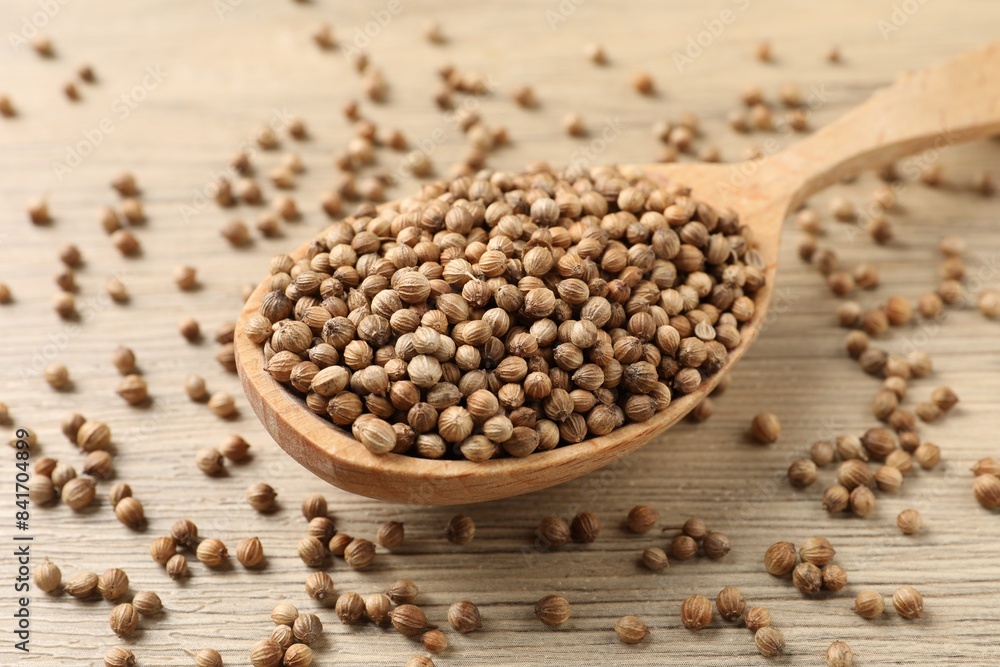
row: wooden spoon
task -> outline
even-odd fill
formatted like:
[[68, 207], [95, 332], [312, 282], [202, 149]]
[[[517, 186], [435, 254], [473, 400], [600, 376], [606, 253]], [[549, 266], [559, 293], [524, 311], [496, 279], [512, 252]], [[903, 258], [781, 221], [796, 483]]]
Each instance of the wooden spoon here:
[[[241, 333], [248, 317], [257, 312], [268, 289], [266, 279], [247, 301], [236, 329], [236, 359], [242, 383], [251, 406], [278, 444], [303, 466], [337, 487], [369, 497], [412, 504], [458, 504], [503, 498], [558, 484], [605, 466], [659, 436], [696, 406], [744, 354], [764, 323], [773, 286], [782, 224], [785, 217], [811, 194], [842, 179], [914, 153], [1000, 133], [1000, 46], [998, 42], [915, 73], [904, 74], [894, 85], [879, 92], [850, 113], [788, 149], [760, 160], [734, 164], [661, 164], [637, 166], [646, 176], [661, 181], [679, 182], [692, 188], [694, 196], [718, 208], [730, 207], [739, 212], [742, 222], [751, 227], [766, 264], [767, 285], [756, 294], [756, 314], [741, 330], [741, 346], [731, 351], [726, 365], [692, 393], [679, 398], [647, 422], [626, 425], [608, 435], [521, 458], [507, 458], [478, 463], [461, 460], [428, 460], [406, 455], [377, 456], [328, 421], [310, 412], [300, 400], [265, 372], [262, 349]], [[297, 259], [305, 256], [305, 245], [291, 255]]]

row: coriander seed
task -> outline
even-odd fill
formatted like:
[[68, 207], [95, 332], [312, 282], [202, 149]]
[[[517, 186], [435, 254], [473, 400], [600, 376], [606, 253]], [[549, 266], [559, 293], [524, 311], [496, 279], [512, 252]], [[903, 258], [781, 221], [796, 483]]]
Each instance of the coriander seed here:
[[227, 459], [234, 462], [243, 462], [249, 458], [250, 445], [240, 435], [234, 434], [225, 439], [219, 448], [219, 452]]
[[392, 602], [387, 594], [376, 593], [368, 596], [364, 601], [364, 614], [374, 623], [378, 626], [384, 626], [392, 609]]
[[407, 637], [413, 637], [422, 633], [427, 627], [426, 616], [422, 610], [414, 605], [410, 604], [405, 604], [397, 607], [389, 613], [390, 620], [394, 628], [401, 634]]
[[70, 577], [64, 586], [64, 591], [69, 595], [78, 599], [85, 599], [91, 597], [96, 593], [98, 588], [99, 578], [96, 573], [88, 572], [78, 572]]
[[330, 539], [334, 537], [336, 530], [334, 522], [325, 516], [321, 516], [313, 519], [308, 523], [307, 532], [309, 535], [318, 539], [324, 543], [329, 543]]
[[638, 534], [646, 533], [654, 527], [660, 515], [653, 509], [645, 505], [637, 505], [630, 510], [626, 519], [626, 526], [632, 532]]
[[47, 383], [54, 389], [61, 389], [66, 388], [70, 381], [69, 371], [64, 364], [57, 362], [53, 362], [45, 367], [44, 372], [44, 377]]
[[394, 582], [387, 590], [386, 594], [394, 604], [409, 604], [415, 601], [419, 591], [418, 587], [412, 580], [406, 579], [401, 579]]
[[301, 508], [303, 516], [309, 521], [319, 517], [326, 517], [328, 513], [328, 507], [326, 498], [321, 494], [308, 494], [303, 500]]
[[448, 621], [454, 630], [462, 634], [468, 634], [483, 627], [480, 614], [478, 607], [471, 602], [464, 600], [452, 604], [448, 611]]
[[809, 538], [802, 543], [799, 552], [799, 556], [803, 562], [811, 563], [821, 568], [831, 562], [836, 552], [829, 540], [822, 538]]
[[198, 528], [193, 522], [187, 519], [180, 519], [173, 523], [171, 529], [171, 537], [175, 540], [178, 545], [192, 549], [196, 547], [198, 543]]
[[297, 549], [299, 557], [307, 566], [317, 568], [322, 566], [326, 559], [326, 548], [320, 540], [312, 536], [308, 536], [301, 539], [298, 544]]
[[754, 638], [755, 644], [760, 654], [767, 658], [774, 658], [783, 652], [785, 648], [785, 640], [783, 635], [780, 630], [772, 626], [766, 626], [756, 631]]
[[134, 653], [128, 649], [123, 647], [111, 647], [105, 654], [104, 661], [105, 667], [135, 667], [136, 661]]
[[206, 648], [200, 650], [194, 654], [196, 667], [223, 667], [223, 663], [221, 655], [213, 649]]
[[759, 444], [770, 444], [776, 442], [781, 433], [781, 426], [777, 416], [772, 413], [766, 412], [756, 414], [751, 422], [750, 433], [753, 440]]
[[94, 501], [96, 484], [93, 478], [87, 477], [76, 477], [71, 479], [62, 487], [60, 495], [62, 502], [75, 511], [81, 511], [87, 508]]
[[445, 535], [449, 542], [459, 545], [463, 545], [471, 542], [475, 535], [475, 525], [471, 517], [463, 515], [455, 515], [449, 522], [445, 530]]
[[275, 506], [276, 492], [270, 485], [261, 482], [254, 484], [247, 489], [245, 496], [248, 503], [256, 510], [263, 513], [269, 512], [273, 510]]
[[258, 642], [252, 646], [249, 655], [249, 661], [253, 667], [280, 667], [284, 656], [284, 650], [278, 643], [271, 639], [266, 639]]
[[305, 589], [308, 595], [318, 601], [323, 602], [330, 598], [333, 594], [334, 590], [334, 583], [331, 577], [325, 572], [313, 572], [306, 580], [305, 585]]
[[600, 533], [600, 522], [597, 516], [591, 512], [584, 511], [577, 514], [571, 523], [570, 532], [573, 541], [584, 543], [592, 543], [597, 539]]
[[831, 643], [826, 652], [825, 657], [827, 667], [853, 667], [853, 653], [849, 645], [840, 639]]
[[806, 595], [815, 595], [820, 592], [822, 585], [822, 573], [819, 567], [809, 562], [801, 562], [793, 569], [793, 583], [798, 590]]
[[293, 644], [286, 649], [281, 664], [285, 667], [309, 667], [313, 664], [314, 655], [312, 650], [308, 645], [304, 644]]
[[728, 621], [734, 621], [742, 616], [746, 608], [746, 602], [742, 593], [738, 588], [732, 587], [726, 587], [720, 591], [716, 599], [716, 606], [721, 616]]
[[199, 561], [209, 567], [220, 567], [228, 560], [228, 551], [224, 543], [217, 539], [212, 538], [208, 538], [199, 543], [196, 550], [196, 555]]
[[349, 592], [340, 595], [335, 604], [335, 612], [343, 624], [354, 624], [359, 622], [366, 613], [366, 605], [365, 600], [358, 594], [353, 592]]
[[439, 653], [445, 650], [448, 646], [448, 641], [446, 636], [439, 630], [429, 630], [421, 635], [421, 643], [426, 650], [431, 653]]
[[649, 569], [655, 572], [660, 571], [669, 567], [669, 563], [667, 555], [664, 550], [657, 547], [650, 547], [643, 551], [642, 558], [643, 564]]
[[264, 554], [262, 545], [258, 537], [249, 537], [241, 540], [237, 546], [237, 559], [245, 568], [254, 568], [260, 565], [264, 559]]
[[363, 569], [369, 566], [373, 562], [375, 555], [375, 547], [373, 543], [364, 539], [356, 538], [348, 544], [344, 552], [344, 556], [345, 562], [354, 569]]
[[176, 554], [176, 542], [173, 537], [168, 537], [162, 536], [154, 539], [150, 544], [149, 549], [150, 555], [156, 563], [164, 565]]
[[299, 615], [298, 609], [292, 605], [287, 603], [280, 603], [272, 609], [271, 616], [272, 621], [277, 625], [285, 625], [291, 627]]
[[694, 631], [698, 631], [710, 624], [713, 616], [713, 605], [705, 596], [699, 595], [692, 595], [685, 600], [681, 606], [681, 619], [684, 626], [689, 630]]
[[40, 565], [35, 568], [33, 579], [36, 586], [42, 591], [46, 593], [51, 593], [57, 589], [61, 584], [61, 572], [58, 567], [46, 558]]
[[148, 591], [140, 591], [133, 596], [132, 604], [138, 613], [142, 616], [150, 617], [155, 615], [161, 611], [163, 607], [162, 602], [158, 595], [154, 592]]
[[534, 605], [534, 615], [544, 624], [551, 627], [559, 626], [563, 624], [570, 618], [571, 612], [570, 605], [566, 599], [557, 595], [551, 594], [543, 597]]
[[120, 638], [130, 635], [138, 626], [139, 616], [133, 605], [129, 603], [122, 603], [113, 608], [109, 617], [109, 625], [112, 631]]
[[870, 488], [866, 486], [860, 486], [851, 491], [849, 501], [849, 505], [851, 510], [855, 515], [863, 517], [868, 515], [874, 510], [876, 502], [874, 494]]
[[136, 360], [134, 352], [129, 347], [119, 346], [112, 355], [112, 362], [121, 375], [128, 375], [134, 373], [136, 366]]
[[981, 474], [976, 476], [973, 485], [973, 491], [977, 500], [984, 508], [992, 510], [1000, 508], [1000, 478], [991, 474]]
[[901, 586], [895, 592], [893, 596], [893, 605], [899, 615], [904, 618], [909, 620], [921, 618], [924, 607], [924, 603], [922, 595], [916, 589], [911, 586]]
[[763, 607], [756, 606], [747, 609], [744, 618], [745, 625], [750, 631], [755, 633], [761, 628], [770, 626], [771, 622], [771, 616], [769, 610]]
[[777, 542], [769, 547], [765, 553], [764, 558], [765, 569], [773, 576], [784, 576], [790, 572], [795, 568], [797, 561], [797, 553], [794, 544], [787, 542]]
[[293, 634], [296, 640], [305, 644], [312, 644], [321, 636], [323, 627], [322, 623], [316, 615], [309, 613], [301, 613], [295, 620], [292, 625]]
[[788, 470], [787, 476], [791, 485], [796, 488], [805, 488], [815, 483], [818, 477], [816, 465], [811, 459], [800, 458], [793, 461]]
[[702, 547], [706, 556], [713, 560], [721, 559], [729, 553], [731, 549], [731, 544], [727, 536], [718, 532], [709, 532], [704, 538]]
[[571, 530], [569, 522], [561, 517], [552, 515], [543, 518], [536, 529], [536, 535], [544, 548], [558, 549], [568, 543], [571, 538]]
[[856, 598], [852, 610], [861, 617], [870, 620], [882, 615], [885, 607], [885, 602], [883, 597], [876, 592], [869, 590], [861, 592]]
[[626, 644], [637, 644], [650, 634], [647, 626], [642, 620], [635, 616], [625, 616], [617, 621], [615, 627], [615, 632], [619, 640]]
[[670, 555], [680, 561], [685, 561], [691, 558], [697, 553], [698, 545], [696, 541], [691, 537], [687, 535], [678, 535], [671, 543], [669, 549]]
[[128, 404], [133, 406], [140, 405], [146, 401], [148, 394], [147, 384], [145, 380], [142, 376], [135, 374], [131, 374], [122, 378], [117, 388], [117, 392]]
[[188, 563], [186, 557], [181, 554], [176, 554], [169, 559], [166, 564], [166, 571], [169, 577], [174, 580], [178, 580], [187, 576], [188, 572]]
[[692, 517], [685, 521], [681, 528], [683, 535], [687, 536], [696, 541], [702, 541], [708, 533], [708, 529], [706, 523], [701, 519], [697, 517]]
[[835, 564], [829, 564], [822, 568], [822, 587], [826, 590], [835, 592], [843, 589], [847, 582], [847, 573], [843, 568]]
[[120, 500], [115, 506], [114, 511], [117, 519], [124, 525], [135, 530], [142, 528], [145, 524], [145, 518], [143, 504], [133, 497], [129, 496]]
[[403, 541], [405, 533], [403, 522], [390, 521], [382, 524], [379, 528], [377, 535], [377, 543], [388, 549], [392, 549], [399, 546]]
[[203, 448], [197, 452], [195, 460], [197, 466], [204, 474], [212, 476], [220, 474], [224, 468], [224, 460], [222, 455], [216, 448]]

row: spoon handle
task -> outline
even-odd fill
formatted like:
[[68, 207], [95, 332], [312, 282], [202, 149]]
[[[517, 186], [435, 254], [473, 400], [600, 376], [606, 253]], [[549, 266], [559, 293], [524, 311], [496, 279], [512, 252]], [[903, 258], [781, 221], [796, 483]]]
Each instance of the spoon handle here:
[[879, 91], [861, 105], [804, 140], [766, 160], [777, 180], [783, 181], [791, 195], [793, 207], [817, 191], [865, 169], [888, 163], [905, 156], [928, 150], [940, 150], [956, 143], [1000, 134], [1000, 42], [995, 42], [915, 72], [907, 72], [890, 87]]

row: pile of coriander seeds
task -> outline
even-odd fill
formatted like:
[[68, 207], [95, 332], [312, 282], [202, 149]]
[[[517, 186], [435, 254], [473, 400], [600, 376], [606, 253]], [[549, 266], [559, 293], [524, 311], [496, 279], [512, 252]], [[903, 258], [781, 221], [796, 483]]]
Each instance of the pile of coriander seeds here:
[[607, 434], [626, 424], [645, 421], [669, 405], [674, 394], [689, 394], [723, 366], [741, 339], [740, 326], [755, 315], [754, 294], [765, 284], [764, 261], [734, 212], [714, 210], [681, 185], [661, 184], [614, 167], [552, 169], [540, 162], [523, 173], [486, 171], [424, 186], [418, 196], [378, 208], [366, 204], [312, 241], [303, 260], [280, 254], [271, 260], [270, 291], [244, 327], [243, 335], [263, 346], [266, 368], [273, 378], [304, 397], [308, 409], [346, 428], [374, 454], [403, 453], [426, 458], [462, 458], [478, 462], [509, 455], [519, 457]]

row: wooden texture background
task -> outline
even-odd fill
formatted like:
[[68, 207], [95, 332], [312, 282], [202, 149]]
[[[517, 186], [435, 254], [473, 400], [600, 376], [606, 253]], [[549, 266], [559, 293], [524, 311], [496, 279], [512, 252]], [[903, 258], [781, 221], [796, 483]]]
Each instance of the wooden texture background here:
[[[0, 50], [0, 92], [10, 94], [21, 115], [0, 121], [0, 279], [12, 287], [16, 301], [0, 308], [0, 399], [9, 404], [14, 425], [38, 431], [38, 453], [81, 465], [81, 456], [59, 433], [60, 418], [73, 409], [111, 424], [117, 473], [145, 504], [150, 526], [139, 534], [117, 523], [100, 484], [100, 502], [80, 515], [63, 506], [32, 510], [35, 562], [49, 556], [65, 573], [123, 567], [136, 590], [158, 591], [167, 610], [126, 641], [144, 665], [190, 665], [185, 648], [217, 647], [229, 665], [247, 665], [247, 648], [270, 631], [269, 609], [280, 600], [316, 610], [302, 588], [309, 571], [294, 553], [306, 525], [297, 508], [305, 492], [325, 491], [339, 530], [371, 538], [384, 519], [405, 521], [407, 540], [395, 553], [380, 552], [371, 570], [355, 573], [338, 560], [330, 568], [338, 591], [375, 592], [400, 576], [414, 579], [431, 621], [444, 626], [448, 604], [464, 597], [481, 605], [485, 628], [465, 637], [447, 630], [451, 645], [436, 664], [765, 665], [746, 630], [719, 621], [696, 635], [680, 626], [679, 603], [687, 596], [739, 585], [751, 603], [768, 606], [789, 644], [782, 665], [818, 665], [829, 642], [845, 638], [855, 649], [857, 665], [991, 665], [1000, 629], [1000, 523], [971, 496], [971, 462], [1000, 452], [1000, 326], [967, 307], [949, 310], [943, 320], [896, 329], [880, 343], [890, 350], [926, 349], [935, 361], [934, 375], [911, 384], [910, 408], [939, 384], [953, 385], [963, 401], [947, 418], [920, 431], [943, 448], [944, 462], [936, 471], [911, 474], [899, 496], [880, 496], [877, 510], [865, 519], [826, 516], [818, 498], [835, 473], [826, 468], [815, 487], [799, 492], [786, 485], [783, 471], [814, 439], [870, 428], [868, 403], [878, 384], [846, 358], [833, 314], [837, 304], [816, 272], [796, 259], [797, 230], [788, 225], [772, 319], [705, 425], [682, 424], [616, 467], [550, 490], [480, 506], [428, 508], [386, 505], [328, 488], [293, 462], [269, 439], [242, 399], [239, 419], [224, 423], [183, 394], [182, 379], [200, 371], [213, 389], [240, 393], [238, 380], [214, 363], [215, 343], [187, 344], [175, 331], [181, 317], [196, 316], [208, 334], [239, 311], [241, 286], [261, 278], [270, 254], [297, 246], [327, 223], [316, 202], [335, 174], [330, 157], [351, 135], [339, 107], [360, 94], [358, 78], [340, 51], [320, 52], [308, 38], [317, 23], [328, 20], [345, 43], [390, 3], [190, 1], [60, 3], [49, 18], [36, 0], [15, 0], [0, 11], [5, 43], [34, 23], [53, 39], [57, 55], [49, 61], [7, 43]], [[573, 161], [607, 122], [621, 122], [621, 136], [594, 151], [595, 162], [646, 162], [659, 155], [650, 124], [691, 109], [701, 116], [707, 139], [733, 161], [752, 143], [795, 140], [786, 133], [736, 135], [723, 122], [745, 84], [760, 83], [770, 98], [788, 80], [823, 97], [812, 117], [815, 126], [834, 118], [905, 69], [917, 68], [994, 38], [1000, 11], [994, 2], [869, 2], [713, 1], [697, 3], [528, 2], [452, 3], [435, 0], [399, 0], [399, 10], [366, 48], [391, 85], [387, 104], [362, 108], [381, 128], [400, 127], [414, 142], [437, 135], [432, 157], [441, 174], [465, 151], [462, 137], [430, 102], [438, 66], [449, 63], [490, 76], [499, 90], [480, 102], [485, 121], [508, 126], [514, 143], [490, 157], [491, 166], [516, 169], [532, 159]], [[1000, 285], [997, 201], [969, 193], [965, 185], [977, 171], [998, 167], [1000, 145], [987, 142], [945, 150], [939, 157], [949, 184], [937, 191], [909, 182], [893, 215], [898, 240], [882, 248], [828, 220], [827, 202], [841, 193], [866, 206], [878, 181], [870, 174], [815, 198], [829, 229], [821, 243], [837, 250], [846, 266], [869, 260], [881, 267], [883, 286], [857, 299], [873, 307], [895, 292], [914, 299], [937, 284], [937, 240], [946, 232], [967, 238], [973, 282]], [[254, 129], [285, 110], [306, 120], [313, 139], [281, 147], [300, 151], [309, 169], [293, 193], [306, 214], [280, 238], [234, 252], [217, 233], [230, 216], [257, 217], [254, 208], [223, 211], [198, 204], [198, 194]], [[108, 604], [32, 592], [32, 654], [18, 654], [4, 631], [2, 664], [101, 665], [105, 649], [119, 643], [107, 627]], [[263, 571], [210, 571], [193, 561], [189, 580], [174, 584], [147, 554], [148, 542], [184, 516], [229, 545], [258, 534], [269, 558]], [[718, 562], [697, 558], [653, 575], [636, 563], [643, 547], [666, 544], [673, 533], [629, 536], [619, 523], [637, 502], [659, 508], [663, 527], [697, 514], [733, 540], [733, 553]], [[762, 570], [761, 557], [769, 543], [828, 536], [851, 580], [843, 592], [812, 601]], [[403, 665], [421, 646], [390, 631], [341, 625], [330, 610], [320, 610], [326, 629], [315, 664]], [[135, 230], [144, 248], [141, 258], [121, 259], [97, 224], [98, 209], [118, 200], [107, 182], [123, 168], [138, 175], [149, 222]], [[531, 552], [534, 525], [546, 514], [570, 516], [581, 508], [596, 511], [605, 525], [599, 542], [551, 553]], [[901, 584], [915, 584], [927, 598], [925, 618], [907, 623], [891, 612], [873, 623], [850, 612], [853, 595], [869, 587], [889, 596]], [[76, 242], [87, 260], [78, 277], [84, 321], [63, 323], [50, 308], [59, 245]], [[208, 480], [194, 466], [194, 452], [237, 431], [253, 443], [253, 460]], [[109, 356], [120, 343], [134, 347], [154, 400], [146, 409], [129, 408], [115, 394], [118, 377]], [[574, 617], [560, 629], [545, 629], [532, 616], [532, 603], [549, 592], [569, 598]], [[744, 434], [753, 413], [774, 410], [784, 423], [780, 442], [766, 449], [748, 445]], [[260, 516], [242, 500], [246, 486], [268, 480], [279, 492], [280, 511]], [[443, 526], [456, 511], [473, 516], [479, 529], [473, 543], [459, 548], [442, 539]], [[643, 616], [653, 634], [637, 647], [618, 644], [611, 630], [617, 617]], [[40, 368], [51, 359], [67, 363], [74, 381], [71, 391], [53, 392], [40, 378]], [[59, 90], [83, 61], [95, 67], [99, 83], [80, 86], [82, 101], [69, 103]], [[1, 559], [4, 629], [11, 627], [13, 562], [5, 536]], [[927, 529], [917, 537], [902, 537], [894, 518], [906, 506], [922, 510]], [[33, 227], [23, 212], [27, 197], [48, 195], [53, 224]], [[171, 270], [183, 262], [198, 267], [202, 289], [182, 294], [172, 283]], [[101, 298], [107, 276], [121, 272], [133, 298], [125, 307]], [[2, 535], [12, 533], [13, 453], [5, 459]], [[99, 145], [68, 173], [58, 173], [69, 147], [94, 140], [104, 118]], [[541, 107], [526, 112], [512, 105], [507, 91], [521, 83], [534, 85]], [[561, 117], [579, 111], [596, 134], [583, 141], [562, 133]], [[641, 68], [654, 74], [659, 94], [645, 99], [629, 89], [629, 76]], [[604, 43], [611, 63], [596, 68], [581, 55], [588, 41]], [[749, 55], [762, 38], [772, 41], [777, 62], [763, 66]], [[431, 46], [421, 35], [427, 19], [439, 20], [448, 43]], [[681, 72], [672, 56], [693, 41], [705, 46]], [[843, 65], [828, 65], [822, 56], [835, 43], [844, 51]], [[281, 152], [257, 156], [259, 174], [276, 164]], [[396, 170], [400, 155], [380, 150], [380, 166]]]

